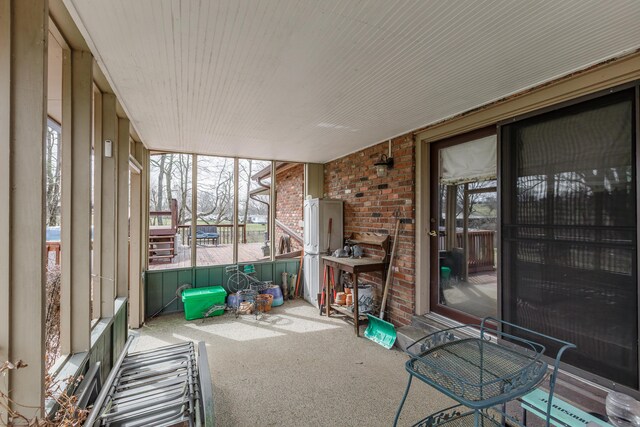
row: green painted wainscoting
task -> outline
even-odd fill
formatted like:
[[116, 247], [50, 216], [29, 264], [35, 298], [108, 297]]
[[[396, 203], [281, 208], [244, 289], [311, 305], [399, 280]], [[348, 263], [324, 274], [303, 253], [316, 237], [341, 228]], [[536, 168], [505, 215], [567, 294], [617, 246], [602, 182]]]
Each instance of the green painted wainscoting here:
[[97, 362], [101, 362], [101, 378], [103, 385], [113, 365], [118, 358], [123, 349], [128, 337], [128, 303], [126, 298], [118, 298], [115, 303], [116, 307], [114, 317], [110, 318], [101, 319], [92, 332], [92, 345], [89, 354], [89, 364], [81, 371], [85, 374], [89, 367]]
[[[145, 272], [144, 286], [145, 290], [145, 319], [149, 318], [174, 298], [178, 287], [184, 284], [190, 284], [196, 288], [214, 286], [223, 286], [228, 293], [227, 282], [229, 275], [224, 271], [228, 265], [219, 265], [217, 266], [197, 267], [166, 270], [150, 270]], [[288, 259], [271, 262], [253, 263], [256, 271], [256, 277], [263, 281], [271, 281], [280, 286], [282, 271], [291, 274], [298, 274], [300, 259]], [[183, 306], [180, 297], [164, 309], [161, 314], [169, 314], [183, 311]], [[245, 265], [241, 263], [240, 268]]]

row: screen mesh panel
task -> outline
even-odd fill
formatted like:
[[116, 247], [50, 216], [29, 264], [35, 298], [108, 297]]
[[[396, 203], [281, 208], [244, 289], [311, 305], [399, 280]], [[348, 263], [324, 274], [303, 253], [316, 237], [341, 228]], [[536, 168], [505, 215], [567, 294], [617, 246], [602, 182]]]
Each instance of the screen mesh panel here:
[[503, 214], [502, 237], [504, 262], [503, 279], [503, 319], [574, 343], [579, 347], [562, 358], [572, 365], [621, 384], [638, 389], [638, 350], [635, 163], [634, 90], [628, 90], [502, 126], [502, 201]]

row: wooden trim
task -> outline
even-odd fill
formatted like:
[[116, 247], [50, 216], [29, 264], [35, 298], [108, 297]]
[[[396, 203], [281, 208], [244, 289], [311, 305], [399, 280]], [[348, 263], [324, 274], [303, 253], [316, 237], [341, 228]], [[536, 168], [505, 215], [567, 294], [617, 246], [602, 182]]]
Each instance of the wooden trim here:
[[57, 43], [61, 46], [63, 50], [71, 50], [66, 40], [53, 20], [49, 15], [49, 32], [50, 36], [54, 38]]
[[415, 141], [416, 170], [415, 187], [416, 219], [415, 236], [415, 254], [416, 268], [415, 291], [415, 314], [421, 315], [429, 312], [430, 308], [430, 300], [429, 279], [431, 270], [429, 265], [430, 255], [429, 234], [431, 217], [430, 216], [429, 202], [431, 193], [428, 167], [430, 160], [429, 147], [424, 144], [420, 141]]
[[139, 161], [131, 154], [129, 156], [129, 167], [130, 171], [136, 174], [140, 174], [141, 173], [143, 168]]
[[640, 79], [640, 53], [634, 53], [629, 55], [556, 80], [505, 98], [474, 110], [426, 127], [415, 132], [419, 141], [436, 141], [495, 124], [504, 120], [609, 88]]

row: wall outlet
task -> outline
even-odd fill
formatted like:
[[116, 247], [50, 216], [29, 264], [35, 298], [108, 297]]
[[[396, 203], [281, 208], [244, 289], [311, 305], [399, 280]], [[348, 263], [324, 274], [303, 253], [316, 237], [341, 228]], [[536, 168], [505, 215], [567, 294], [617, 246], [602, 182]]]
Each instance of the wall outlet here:
[[393, 272], [399, 272], [399, 268], [397, 266], [393, 266], [392, 269]]

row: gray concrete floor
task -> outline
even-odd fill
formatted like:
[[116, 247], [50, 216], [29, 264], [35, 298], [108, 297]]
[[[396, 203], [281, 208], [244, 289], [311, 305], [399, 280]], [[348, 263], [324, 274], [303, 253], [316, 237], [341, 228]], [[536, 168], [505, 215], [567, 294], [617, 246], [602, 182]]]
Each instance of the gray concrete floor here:
[[[407, 357], [396, 349], [388, 350], [364, 338], [356, 338], [352, 325], [339, 318], [320, 317], [316, 308], [302, 301], [295, 301], [276, 308], [256, 321], [255, 316], [241, 316], [237, 319], [230, 313], [203, 321], [185, 321], [183, 315], [167, 315], [153, 320], [138, 331], [139, 337], [133, 344], [132, 352], [184, 341], [205, 341], [213, 380], [216, 426], [391, 426], [408, 378], [404, 367]], [[411, 425], [426, 415], [453, 404], [447, 398], [419, 381], [414, 381], [398, 425]]]

